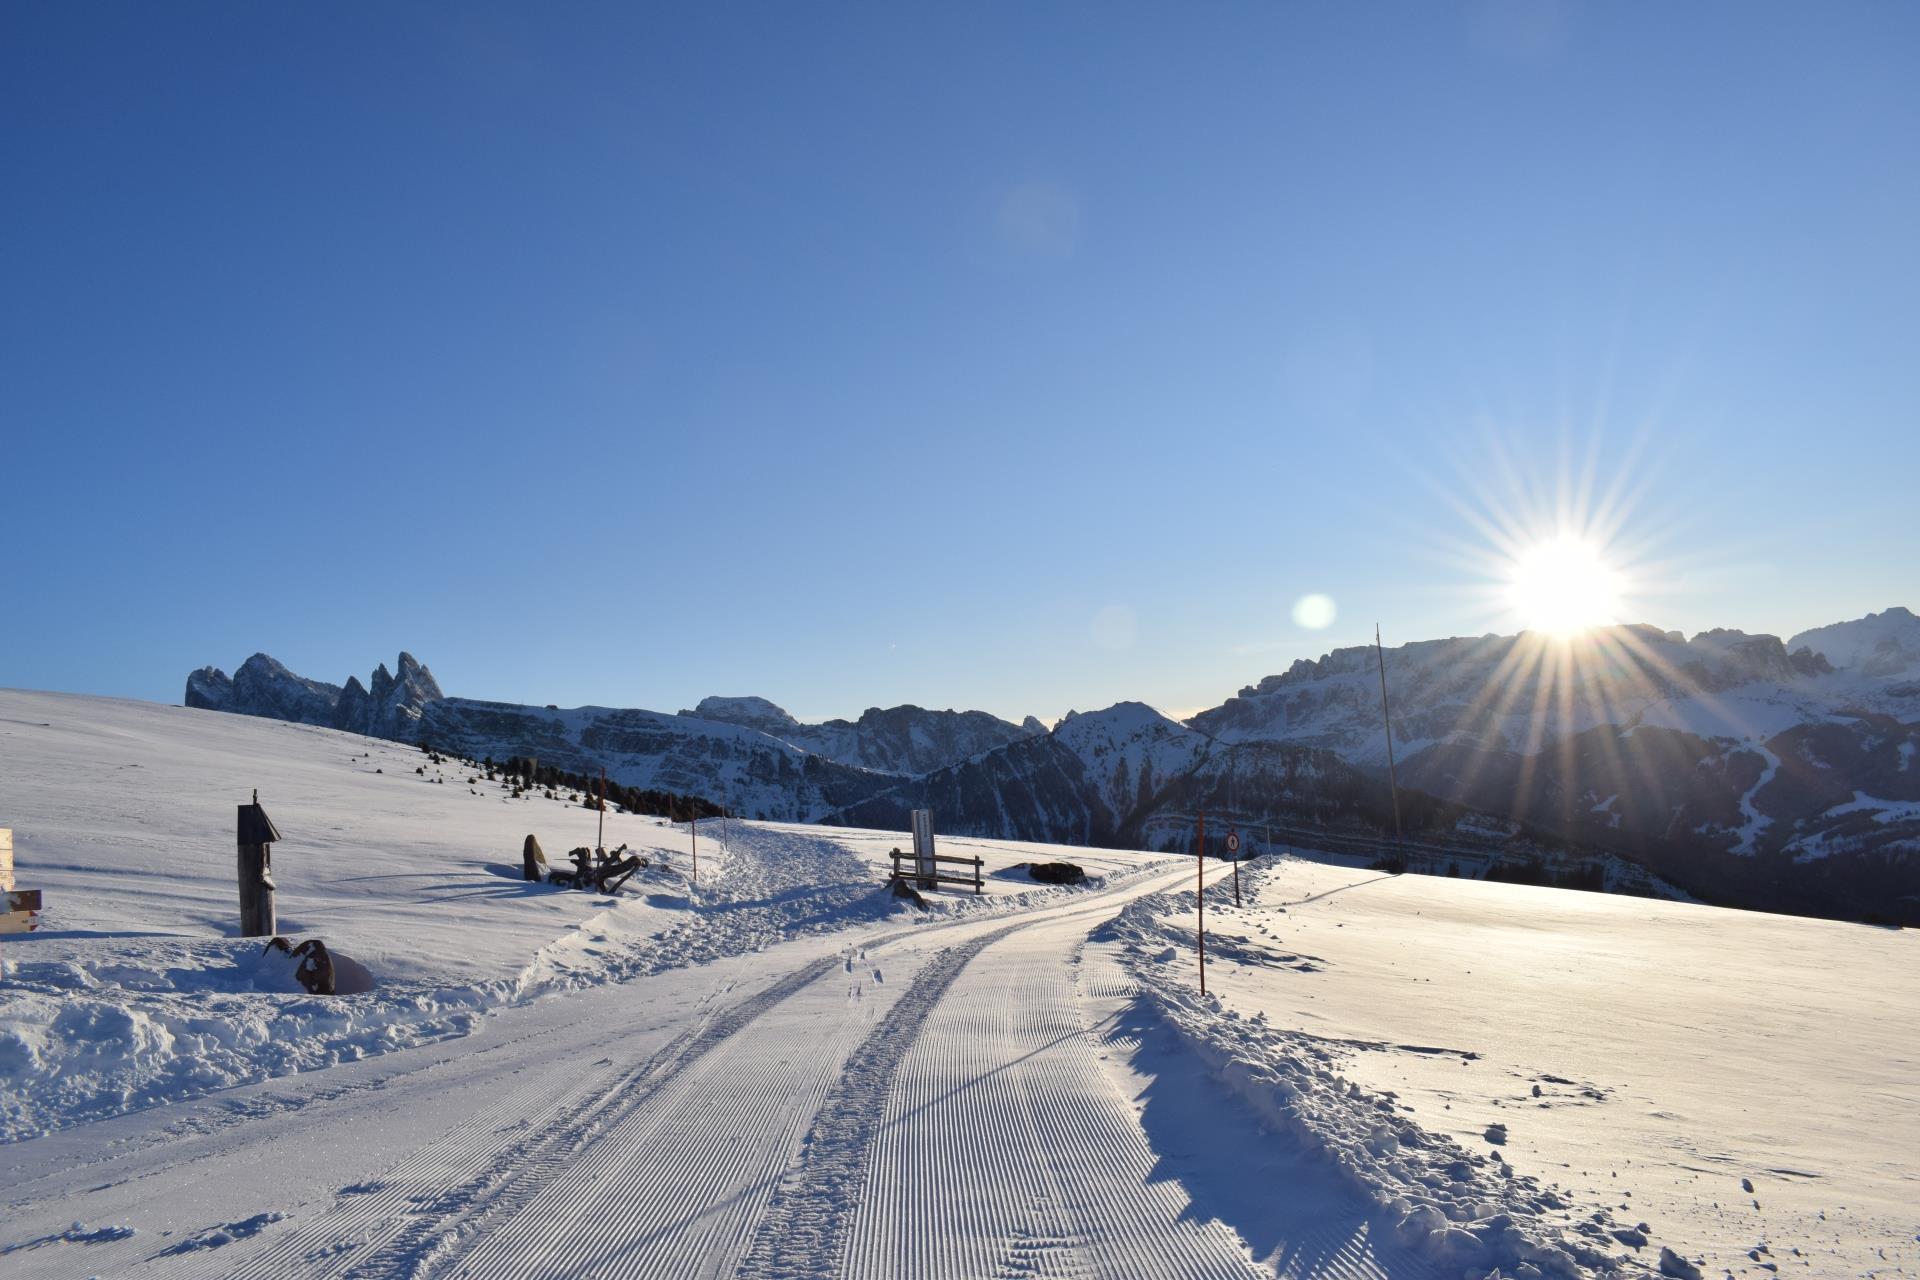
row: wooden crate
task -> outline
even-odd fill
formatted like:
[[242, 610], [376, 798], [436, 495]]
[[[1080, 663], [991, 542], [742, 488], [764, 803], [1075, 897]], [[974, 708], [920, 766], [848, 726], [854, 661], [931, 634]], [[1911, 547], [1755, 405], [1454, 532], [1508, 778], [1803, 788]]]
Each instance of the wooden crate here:
[[37, 919], [42, 906], [42, 892], [38, 890], [13, 890], [6, 893], [7, 910], [0, 914], [0, 933], [23, 933], [37, 929]]

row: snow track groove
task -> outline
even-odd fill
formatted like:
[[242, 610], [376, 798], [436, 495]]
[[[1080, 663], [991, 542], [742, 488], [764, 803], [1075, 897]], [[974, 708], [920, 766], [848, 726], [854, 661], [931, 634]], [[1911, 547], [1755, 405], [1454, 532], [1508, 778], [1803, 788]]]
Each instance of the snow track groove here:
[[1100, 1032], [1085, 1021], [1074, 983], [1090, 911], [1041, 921], [975, 960], [943, 998], [902, 1060], [869, 1161], [870, 1188], [858, 1206], [846, 1274], [859, 1280], [926, 1280], [948, 1276], [1174, 1278], [1258, 1275], [1244, 1244], [1233, 1231], [1192, 1204], [1179, 1183], [1167, 1177], [1130, 1108], [1100, 1065]]
[[[819, 980], [839, 964], [838, 957], [824, 957], [799, 968], [755, 995], [710, 1014], [633, 1070], [598, 1073], [529, 1110], [523, 1090], [504, 1090], [498, 1103], [400, 1162], [380, 1178], [380, 1191], [350, 1199], [314, 1226], [331, 1243], [315, 1249], [308, 1244], [309, 1232], [294, 1232], [229, 1274], [236, 1280], [268, 1280], [292, 1274], [361, 1278], [429, 1275], [451, 1255], [451, 1244], [527, 1204], [582, 1149], [658, 1093], [675, 1076], [758, 1017]], [[443, 1186], [469, 1169], [459, 1183], [434, 1195], [424, 1189]]]
[[884, 1118], [897, 1069], [948, 988], [974, 957], [988, 946], [1029, 923], [1021, 921], [944, 950], [922, 968], [882, 1022], [853, 1053], [814, 1119], [795, 1161], [782, 1176], [768, 1204], [742, 1265], [746, 1274], [777, 1279], [818, 1275], [824, 1265], [841, 1257], [847, 1245], [847, 1231], [867, 1180], [868, 1150]]

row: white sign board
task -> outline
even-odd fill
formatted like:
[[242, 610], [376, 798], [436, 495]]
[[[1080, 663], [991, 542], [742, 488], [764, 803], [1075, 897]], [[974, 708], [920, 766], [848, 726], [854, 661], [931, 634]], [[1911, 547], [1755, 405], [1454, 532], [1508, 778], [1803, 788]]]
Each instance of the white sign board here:
[[916, 873], [923, 885], [932, 886], [936, 872], [934, 839], [931, 810], [912, 810], [912, 827], [916, 865]]

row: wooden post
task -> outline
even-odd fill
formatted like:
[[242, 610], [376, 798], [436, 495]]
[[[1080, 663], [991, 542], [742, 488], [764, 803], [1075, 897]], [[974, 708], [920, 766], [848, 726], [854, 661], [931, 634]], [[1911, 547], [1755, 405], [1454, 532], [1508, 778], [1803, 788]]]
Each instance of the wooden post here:
[[278, 930], [274, 897], [275, 886], [271, 877], [270, 846], [272, 838], [278, 835], [259, 806], [257, 788], [252, 804], [239, 806], [237, 874], [242, 937], [272, 936]]
[[1239, 864], [1241, 854], [1236, 848], [1233, 852], [1234, 857], [1233, 864], [1235, 905], [1237, 909], [1242, 906]]
[[603, 766], [601, 772], [598, 806], [599, 813], [596, 843], [596, 851], [604, 851], [604, 821], [607, 780], [605, 767]]
[[697, 850], [697, 811], [690, 811], [690, 832], [692, 865], [691, 884], [697, 888], [698, 871]]
[[1197, 951], [1199, 967], [1199, 987], [1201, 995], [1206, 996], [1206, 965], [1204, 919], [1204, 855], [1205, 833], [1204, 810], [1198, 812], [1198, 835], [1196, 850]]

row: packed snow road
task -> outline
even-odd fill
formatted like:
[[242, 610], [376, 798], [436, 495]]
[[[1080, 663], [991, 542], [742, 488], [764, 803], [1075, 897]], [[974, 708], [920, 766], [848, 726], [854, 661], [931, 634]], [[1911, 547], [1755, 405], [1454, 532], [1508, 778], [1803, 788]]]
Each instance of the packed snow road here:
[[[467, 1277], [627, 1276], [1250, 1275], [1245, 1244], [1158, 1167], [1131, 1100], [1100, 1063], [1106, 1047], [1078, 971], [1088, 934], [1133, 898], [1184, 883], [1191, 870], [1175, 868], [1017, 916], [920, 925], [881, 924], [502, 1011], [470, 1036], [73, 1128], [11, 1149], [0, 1187], [8, 1208], [0, 1239], [9, 1276]], [[1103, 970], [1098, 998], [1111, 1001], [1119, 971]]]

